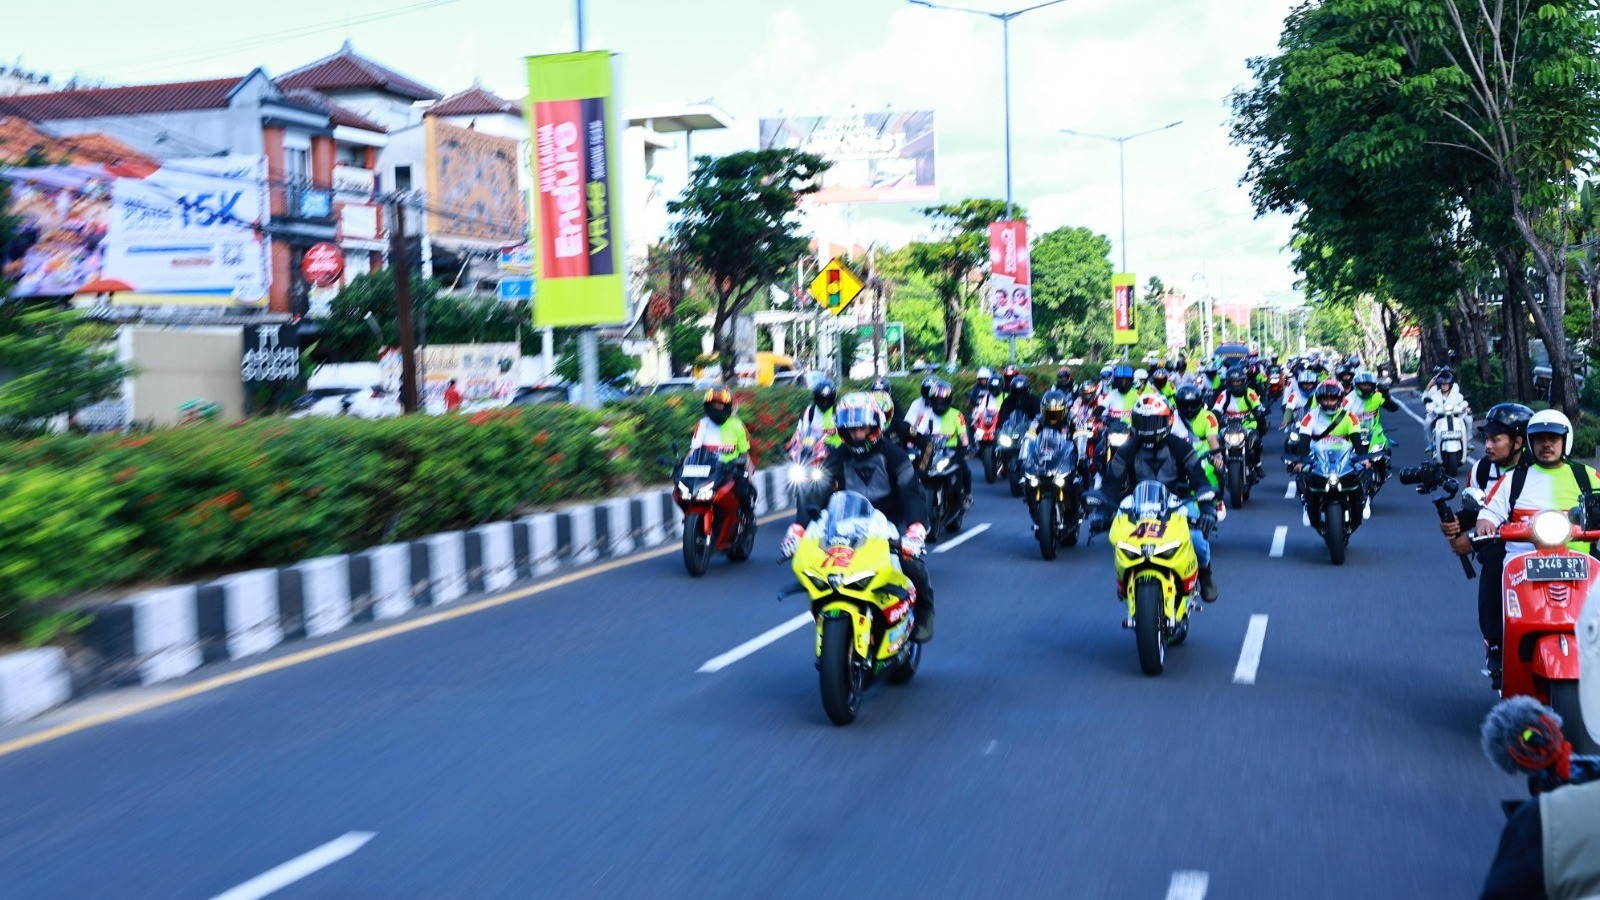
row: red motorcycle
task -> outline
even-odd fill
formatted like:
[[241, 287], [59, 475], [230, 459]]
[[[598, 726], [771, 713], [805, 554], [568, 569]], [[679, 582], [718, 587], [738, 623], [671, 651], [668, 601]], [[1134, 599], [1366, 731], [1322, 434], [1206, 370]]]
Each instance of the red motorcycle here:
[[1560, 714], [1564, 731], [1578, 753], [1594, 753], [1597, 749], [1587, 736], [1579, 703], [1579, 656], [1575, 628], [1584, 603], [1600, 574], [1592, 556], [1567, 549], [1567, 541], [1600, 541], [1600, 530], [1587, 530], [1571, 521], [1567, 513], [1547, 509], [1524, 521], [1506, 523], [1499, 528], [1500, 540], [1533, 542], [1536, 549], [1506, 558], [1502, 577], [1504, 630], [1501, 697], [1531, 696]]
[[756, 524], [753, 518], [747, 523], [741, 521], [739, 500], [734, 489], [733, 466], [723, 462], [720, 453], [707, 448], [697, 448], [690, 451], [675, 473], [673, 499], [684, 512], [682, 553], [686, 569], [691, 576], [698, 577], [706, 572], [713, 552], [725, 552], [730, 560], [739, 562], [750, 558], [755, 542]]
[[998, 478], [999, 464], [997, 456], [997, 444], [999, 428], [998, 409], [987, 405], [976, 409], [973, 416], [973, 441], [982, 464], [986, 483], [994, 483]]

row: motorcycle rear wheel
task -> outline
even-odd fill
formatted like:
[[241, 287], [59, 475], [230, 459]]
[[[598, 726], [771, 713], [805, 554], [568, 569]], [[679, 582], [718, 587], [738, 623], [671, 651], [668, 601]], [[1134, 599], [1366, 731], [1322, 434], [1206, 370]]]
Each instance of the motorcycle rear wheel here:
[[1160, 583], [1153, 575], [1139, 578], [1135, 585], [1134, 628], [1140, 667], [1146, 676], [1159, 676], [1163, 672], [1166, 640], [1161, 628], [1164, 611], [1163, 589]]
[[820, 690], [823, 707], [829, 719], [836, 725], [847, 725], [854, 721], [858, 713], [864, 685], [861, 669], [854, 660], [854, 638], [852, 622], [847, 618], [830, 616], [824, 619], [819, 666]]
[[687, 516], [684, 523], [683, 545], [682, 549], [684, 563], [688, 574], [694, 577], [703, 576], [707, 570], [712, 552], [711, 538], [704, 531], [704, 513], [695, 513]]
[[1345, 509], [1342, 501], [1330, 501], [1324, 508], [1323, 513], [1325, 542], [1329, 550], [1331, 562], [1335, 565], [1343, 565], [1346, 559], [1347, 537], [1345, 530]]
[[1577, 681], [1564, 680], [1550, 682], [1549, 690], [1550, 706], [1562, 719], [1561, 732], [1572, 746], [1572, 753], [1590, 755], [1600, 752], [1600, 747], [1589, 737], [1579, 701], [1579, 686]]
[[1053, 560], [1057, 557], [1056, 543], [1054, 506], [1053, 502], [1042, 497], [1035, 506], [1034, 513], [1034, 522], [1036, 529], [1036, 535], [1043, 560]]
[[728, 558], [733, 561], [740, 562], [747, 560], [752, 554], [755, 542], [757, 527], [757, 523], [752, 519], [748, 524], [742, 526], [739, 533], [727, 551]]

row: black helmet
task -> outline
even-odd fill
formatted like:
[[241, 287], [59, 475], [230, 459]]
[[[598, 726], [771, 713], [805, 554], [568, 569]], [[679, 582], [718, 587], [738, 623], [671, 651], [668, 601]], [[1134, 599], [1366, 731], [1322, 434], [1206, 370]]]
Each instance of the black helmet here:
[[1063, 366], [1057, 370], [1056, 376], [1055, 387], [1064, 392], [1071, 392], [1073, 384], [1073, 374], [1069, 367]]
[[1329, 379], [1321, 382], [1316, 389], [1315, 396], [1317, 404], [1326, 412], [1332, 412], [1342, 403], [1344, 395], [1343, 387], [1336, 381]]
[[1068, 406], [1068, 395], [1060, 389], [1051, 389], [1044, 394], [1041, 401], [1041, 417], [1045, 424], [1052, 426], [1060, 425], [1064, 420]]
[[999, 374], [989, 376], [988, 385], [991, 392], [998, 394], [1002, 393], [1005, 388], [1004, 379]]
[[932, 389], [939, 381], [938, 377], [933, 375], [928, 375], [923, 380], [920, 387], [921, 397], [925, 402], [929, 400]]
[[847, 451], [856, 456], [864, 456], [871, 452], [882, 435], [881, 413], [871, 399], [863, 395], [853, 393], [841, 398], [836, 419], [836, 427]]
[[1204, 400], [1200, 388], [1193, 384], [1184, 384], [1178, 388], [1174, 396], [1174, 401], [1178, 411], [1185, 421], [1191, 420], [1200, 412], [1204, 405]]
[[1021, 371], [1017, 365], [1013, 364], [1008, 364], [1002, 371], [1002, 376], [1009, 381], [1020, 375]]
[[1164, 389], [1170, 378], [1170, 374], [1166, 368], [1162, 367], [1158, 367], [1151, 373], [1150, 382], [1155, 385], [1157, 389]]
[[1133, 368], [1125, 364], [1120, 364], [1113, 369], [1111, 380], [1113, 390], [1120, 392], [1126, 392], [1132, 388], [1135, 376]]
[[1010, 392], [1014, 394], [1025, 394], [1029, 393], [1029, 381], [1025, 375], [1018, 374], [1011, 379], [1010, 384]]
[[1347, 363], [1337, 367], [1335, 374], [1337, 379], [1343, 386], [1347, 388], [1351, 387], [1356, 375], [1355, 367]]
[[1245, 370], [1236, 366], [1229, 369], [1225, 377], [1225, 386], [1229, 393], [1238, 396], [1244, 395], [1247, 387]]
[[1093, 401], [1097, 395], [1098, 389], [1094, 381], [1086, 381], [1078, 386], [1078, 392], [1081, 398], [1086, 401]]
[[703, 411], [706, 417], [718, 425], [724, 424], [730, 416], [733, 406], [732, 394], [726, 387], [714, 386], [707, 390], [703, 398]]
[[1131, 426], [1134, 433], [1147, 444], [1156, 444], [1172, 433], [1172, 414], [1171, 409], [1162, 397], [1150, 393], [1139, 399], [1133, 406], [1131, 418]]
[[1447, 367], [1439, 369], [1435, 377], [1436, 384], [1450, 384], [1455, 382], [1455, 377], [1452, 371]]
[[886, 377], [880, 376], [871, 382], [869, 386], [869, 391], [890, 393], [891, 389], [890, 380]]
[[953, 390], [951, 385], [947, 382], [940, 380], [934, 385], [929, 394], [928, 401], [931, 410], [937, 415], [943, 416], [950, 408]]
[[1370, 398], [1378, 388], [1378, 378], [1371, 372], [1363, 371], [1354, 375], [1353, 380], [1353, 385], [1356, 391], [1364, 398]]
[[1485, 414], [1482, 430], [1485, 435], [1508, 434], [1526, 439], [1527, 425], [1533, 414], [1533, 410], [1521, 404], [1509, 402], [1504, 402], [1492, 406]]
[[832, 409], [835, 405], [836, 397], [836, 388], [832, 381], [825, 379], [821, 379], [813, 386], [812, 393], [814, 405], [819, 409], [824, 411]]

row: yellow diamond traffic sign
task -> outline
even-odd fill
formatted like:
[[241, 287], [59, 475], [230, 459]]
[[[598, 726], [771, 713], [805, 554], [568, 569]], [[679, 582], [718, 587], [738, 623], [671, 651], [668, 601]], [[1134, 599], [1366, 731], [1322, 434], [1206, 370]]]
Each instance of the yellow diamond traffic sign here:
[[861, 280], [836, 257], [823, 269], [809, 285], [809, 292], [824, 309], [834, 315], [838, 315], [860, 293], [864, 286]]

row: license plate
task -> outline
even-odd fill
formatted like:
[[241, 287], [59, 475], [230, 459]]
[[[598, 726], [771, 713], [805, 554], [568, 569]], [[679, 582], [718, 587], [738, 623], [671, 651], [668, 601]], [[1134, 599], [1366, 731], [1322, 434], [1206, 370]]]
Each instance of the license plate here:
[[1524, 570], [1527, 580], [1536, 582], [1549, 581], [1583, 581], [1588, 579], [1588, 558], [1584, 556], [1550, 556], [1548, 557], [1530, 557], [1524, 561]]
[[710, 473], [710, 465], [684, 465], [681, 473], [684, 478], [701, 478], [708, 477]]

